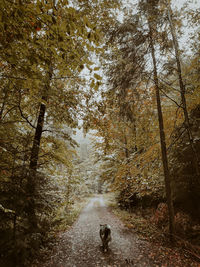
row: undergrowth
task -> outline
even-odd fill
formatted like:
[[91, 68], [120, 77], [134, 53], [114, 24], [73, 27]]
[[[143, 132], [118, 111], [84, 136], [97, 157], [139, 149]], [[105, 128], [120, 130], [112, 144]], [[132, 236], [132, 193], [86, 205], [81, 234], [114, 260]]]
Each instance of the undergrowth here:
[[[200, 263], [200, 249], [199, 242], [195, 241], [198, 239], [199, 241], [199, 224], [192, 222], [191, 218], [186, 214], [179, 211], [175, 213], [175, 228], [176, 232], [175, 239], [175, 243], [171, 244], [169, 238], [167, 207], [165, 203], [160, 203], [157, 208], [146, 208], [136, 207], [130, 210], [125, 210], [120, 208], [116, 200], [116, 195], [113, 193], [107, 193], [105, 197], [107, 204], [115, 215], [120, 218], [123, 222], [125, 226], [138, 235], [140, 239], [146, 240], [152, 242], [157, 243], [164, 246], [175, 247], [179, 250], [180, 249], [186, 254], [194, 259]], [[190, 237], [195, 236], [195, 240]]]
[[136, 208], [132, 210], [131, 211], [122, 209], [119, 207], [117, 202], [115, 198], [115, 194], [113, 193], [109, 193], [105, 195], [105, 198], [108, 206], [111, 208], [113, 213], [122, 220], [126, 227], [128, 228], [139, 235], [141, 239], [147, 239], [152, 241], [153, 240], [155, 241], [159, 239], [160, 241], [164, 239], [165, 237], [164, 233], [156, 227], [156, 225], [151, 222], [150, 223], [150, 218], [153, 211], [153, 209], [149, 208], [144, 211], [143, 209], [137, 208]]
[[55, 220], [53, 229], [51, 230], [56, 233], [57, 233], [65, 231], [72, 226], [74, 222], [75, 222], [84, 206], [86, 205], [89, 199], [89, 197], [85, 197], [83, 198], [77, 198], [77, 199], [74, 204], [69, 207], [65, 210], [66, 211], [62, 214]]
[[88, 202], [89, 200], [89, 196], [87, 197], [77, 198], [74, 202], [74, 204], [72, 205], [62, 214], [53, 221], [53, 224], [51, 229], [48, 233], [46, 240], [46, 242], [40, 247], [39, 256], [34, 261], [31, 266], [32, 267], [37, 267], [41, 266], [41, 262], [45, 262], [48, 258], [51, 253], [52, 250], [56, 245], [59, 239], [60, 234], [61, 234], [69, 229], [77, 219], [82, 210]]

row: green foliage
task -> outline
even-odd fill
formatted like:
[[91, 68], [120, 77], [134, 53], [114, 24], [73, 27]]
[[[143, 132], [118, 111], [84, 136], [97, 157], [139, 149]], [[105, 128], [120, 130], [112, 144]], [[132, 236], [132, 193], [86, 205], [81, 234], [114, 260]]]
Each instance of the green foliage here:
[[[145, 1], [141, 1], [135, 14], [126, 15], [122, 24], [116, 23], [115, 28], [110, 31], [110, 45], [108, 53], [104, 57], [105, 69], [109, 83], [109, 89], [102, 88], [101, 100], [97, 103], [93, 118], [92, 124], [96, 132], [97, 140], [95, 145], [97, 153], [97, 159], [102, 159], [101, 170], [101, 182], [109, 182], [111, 189], [120, 192], [119, 201], [122, 206], [128, 208], [138, 205], [145, 206], [157, 204], [165, 199], [164, 182], [159, 144], [159, 137], [156, 107], [151, 66], [149, 55], [149, 36], [146, 25], [146, 14], [151, 8]], [[182, 198], [180, 206], [191, 206], [194, 201], [199, 208], [198, 189], [191, 194], [191, 181], [195, 176], [194, 169], [191, 165], [192, 152], [186, 144], [188, 140], [185, 130], [182, 107], [178, 90], [177, 71], [174, 58], [169, 25], [167, 18], [167, 7], [165, 1], [155, 1], [156, 6], [154, 14], [149, 18], [153, 25], [153, 40], [159, 56], [159, 63], [158, 80], [162, 104], [167, 147], [170, 158], [170, 166], [173, 180], [174, 200]], [[199, 97], [199, 55], [194, 58], [183, 60], [182, 69], [185, 81], [188, 110], [194, 109], [198, 103]], [[174, 9], [173, 18], [179, 38], [183, 32], [181, 20], [183, 15]], [[196, 12], [191, 12], [190, 19], [197, 23], [199, 17]], [[194, 134], [195, 145], [198, 149], [197, 135], [198, 131], [197, 125]], [[193, 48], [198, 54], [199, 48], [198, 42], [194, 42]], [[193, 190], [198, 184], [197, 179], [193, 182]], [[198, 29], [194, 35], [199, 38]], [[176, 136], [171, 138], [175, 130]], [[180, 50], [181, 57], [184, 51]], [[187, 196], [193, 194], [192, 198]]]
[[[75, 1], [31, 1], [20, 0], [14, 1], [2, 0], [0, 12], [0, 65], [1, 69], [0, 90], [0, 209], [2, 241], [0, 245], [4, 256], [12, 255], [15, 260], [15, 266], [29, 266], [28, 260], [48, 237], [47, 232], [62, 221], [65, 226], [73, 217], [72, 207], [77, 195], [89, 193], [96, 182], [86, 175], [86, 169], [93, 160], [79, 161], [75, 148], [77, 144], [72, 138], [73, 131], [78, 125], [79, 119], [83, 119], [85, 130], [89, 128], [96, 130], [95, 154], [99, 172], [90, 175], [100, 175], [101, 183], [109, 184], [113, 191], [120, 191], [119, 202], [126, 207], [155, 205], [165, 198], [163, 177], [159, 144], [158, 126], [151, 65], [149, 58], [149, 35], [145, 24], [146, 20], [144, 13], [149, 7], [145, 1], [141, 1], [136, 14], [126, 15], [122, 24], [116, 20], [117, 8], [120, 2], [115, 0]], [[172, 44], [167, 21], [166, 5], [165, 1], [152, 1], [156, 4], [155, 13], [150, 18], [158, 27], [153, 26], [155, 46], [160, 57], [159, 82], [163, 106], [167, 145], [170, 149], [170, 161], [173, 178], [174, 198], [177, 202], [199, 204], [199, 194], [196, 190], [197, 181], [190, 162], [193, 155], [188, 147], [184, 131], [183, 116], [177, 90], [177, 75], [172, 52]], [[189, 108], [194, 109], [199, 102], [199, 30], [193, 35], [192, 54], [190, 61], [184, 60], [183, 74], [186, 81], [186, 92]], [[31, 201], [27, 191], [30, 174], [30, 161], [35, 130], [39, 124], [42, 136], [38, 153], [37, 174], [34, 180], [36, 189], [33, 197], [38, 225], [38, 232], [29, 234], [28, 209], [27, 201]], [[195, 135], [195, 143], [197, 147], [199, 131], [198, 118], [191, 114], [192, 128]], [[101, 62], [106, 71], [103, 75], [91, 59], [95, 53], [101, 58]], [[190, 11], [187, 15], [193, 25], [198, 25], [199, 19], [198, 13]], [[181, 18], [175, 11], [174, 16], [175, 25], [181, 36]], [[42, 126], [37, 122], [41, 105], [45, 109]], [[107, 76], [109, 87], [104, 85], [103, 76]], [[176, 124], [175, 139], [170, 138]], [[89, 71], [92, 76], [89, 82], [86, 75]]]
[[154, 89], [151, 83], [147, 80], [143, 74], [148, 75], [145, 69], [147, 51], [146, 47], [147, 38], [141, 30], [142, 25], [137, 16], [129, 16], [122, 24], [117, 26], [111, 34], [113, 43], [115, 47], [106, 59], [116, 64], [110, 64], [107, 70], [111, 89], [102, 93], [102, 101], [97, 104], [97, 110], [94, 116], [93, 125], [98, 131], [97, 136], [103, 138], [96, 142], [97, 151], [103, 150], [104, 154], [100, 152], [99, 156], [103, 161], [101, 169], [103, 170], [101, 177], [102, 181], [109, 181], [112, 189], [122, 192], [120, 202], [124, 202], [125, 206], [135, 205], [149, 201], [144, 198], [151, 199], [154, 205], [164, 197], [163, 175], [160, 171], [160, 153], [158, 145], [159, 140], [158, 135], [158, 125], [155, 112]]
[[[27, 260], [33, 256], [40, 246], [46, 240], [53, 218], [63, 217], [73, 203], [76, 194], [81, 194], [84, 187], [78, 186], [83, 182], [74, 167], [74, 160], [77, 156], [74, 149], [77, 144], [72, 138], [73, 131], [78, 125], [78, 121], [87, 109], [85, 105], [88, 95], [85, 91], [86, 79], [80, 75], [84, 68], [93, 69], [90, 57], [92, 53], [101, 51], [99, 46], [103, 40], [101, 31], [105, 29], [112, 22], [115, 11], [108, 11], [118, 6], [118, 1], [36, 1], [10, 1], [2, 0], [0, 12], [0, 45], [1, 49], [0, 62], [1, 71], [0, 86], [0, 191], [1, 195], [0, 199], [1, 233], [3, 237], [1, 245], [4, 257], [12, 256], [15, 266], [29, 266]], [[28, 195], [28, 186], [30, 186], [30, 160], [33, 150], [32, 144], [35, 139], [35, 130], [38, 125], [41, 129], [42, 136], [39, 149], [37, 167], [38, 172], [34, 178], [35, 191], [33, 196]], [[38, 227], [37, 232], [30, 233], [28, 217], [28, 203], [33, 201]], [[40, 106], [44, 108], [44, 121], [40, 126], [38, 122]], [[98, 90], [101, 78], [99, 74], [95, 72], [94, 77], [95, 89]]]

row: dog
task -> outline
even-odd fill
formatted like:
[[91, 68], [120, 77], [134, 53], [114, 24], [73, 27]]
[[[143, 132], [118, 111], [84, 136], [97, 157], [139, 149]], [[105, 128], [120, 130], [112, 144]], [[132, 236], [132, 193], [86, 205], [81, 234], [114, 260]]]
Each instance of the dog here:
[[100, 224], [100, 237], [102, 242], [103, 248], [103, 252], [109, 251], [108, 250], [108, 245], [112, 238], [111, 237], [111, 227], [107, 224]]

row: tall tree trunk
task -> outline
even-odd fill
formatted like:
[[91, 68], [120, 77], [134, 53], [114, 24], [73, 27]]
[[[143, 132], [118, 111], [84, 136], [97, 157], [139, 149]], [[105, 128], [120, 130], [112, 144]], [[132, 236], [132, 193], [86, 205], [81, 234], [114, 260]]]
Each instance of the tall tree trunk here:
[[125, 156], [128, 161], [129, 161], [129, 151], [127, 146], [128, 146], [127, 142], [127, 138], [125, 132], [124, 133], [124, 146]]
[[175, 29], [171, 14], [172, 14], [171, 7], [169, 1], [167, 0], [168, 18], [174, 46], [175, 52], [176, 61], [178, 74], [180, 91], [181, 97], [182, 106], [184, 114], [186, 131], [187, 131], [189, 142], [194, 155], [193, 159], [193, 163], [195, 167], [197, 179], [196, 180], [197, 184], [199, 184], [200, 172], [199, 163], [199, 159], [197, 151], [194, 143], [194, 139], [192, 133], [190, 125], [189, 117], [188, 113], [186, 100], [185, 95], [185, 85], [183, 81], [182, 74], [181, 62], [180, 57], [179, 46], [176, 35], [175, 30]]
[[149, 36], [150, 40], [151, 54], [153, 62], [154, 81], [156, 94], [157, 108], [159, 124], [160, 138], [162, 156], [162, 160], [164, 173], [165, 185], [166, 195], [168, 208], [169, 224], [169, 228], [170, 238], [172, 242], [174, 239], [175, 228], [174, 227], [174, 211], [172, 198], [171, 185], [170, 172], [169, 174], [168, 162], [166, 146], [165, 137], [164, 127], [163, 120], [161, 103], [160, 98], [159, 86], [157, 72], [157, 64], [155, 54], [155, 50], [153, 41], [152, 30], [151, 22], [150, 21], [148, 22], [149, 26]]
[[45, 87], [45, 91], [43, 96], [42, 97], [42, 101], [40, 105], [40, 109], [36, 127], [31, 153], [29, 168], [30, 171], [28, 177], [27, 183], [28, 203], [28, 209], [27, 209], [30, 228], [34, 232], [37, 228], [37, 219], [35, 209], [35, 193], [36, 179], [36, 175], [38, 164], [39, 151], [43, 128], [44, 120], [45, 116], [46, 106], [43, 102], [47, 102], [48, 97], [48, 93], [52, 76], [52, 69], [50, 66], [47, 81]]
[[3, 90], [4, 93], [3, 102], [0, 109], [0, 122], [3, 116], [4, 109], [6, 104], [7, 96], [7, 91], [4, 87]]

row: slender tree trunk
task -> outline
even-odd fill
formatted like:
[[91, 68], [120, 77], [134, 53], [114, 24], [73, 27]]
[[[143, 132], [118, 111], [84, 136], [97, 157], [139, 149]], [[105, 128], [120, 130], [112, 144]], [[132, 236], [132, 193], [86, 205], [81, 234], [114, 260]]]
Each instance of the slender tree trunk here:
[[129, 151], [127, 146], [128, 146], [127, 142], [127, 138], [125, 132], [124, 133], [124, 144], [125, 148], [124, 148], [126, 159], [129, 159]]
[[170, 26], [172, 36], [175, 52], [176, 61], [178, 74], [180, 91], [181, 96], [182, 106], [184, 114], [186, 131], [187, 131], [189, 142], [194, 155], [193, 159], [193, 163], [195, 167], [197, 178], [197, 184], [199, 184], [198, 180], [199, 180], [200, 175], [199, 160], [198, 154], [194, 143], [194, 139], [192, 133], [190, 125], [189, 117], [188, 113], [186, 100], [185, 95], [185, 85], [182, 78], [182, 73], [181, 62], [180, 58], [179, 47], [175, 31], [175, 29], [172, 18], [171, 13], [172, 15], [171, 7], [169, 1], [167, 0], [168, 18]]
[[36, 127], [31, 153], [29, 168], [30, 171], [28, 177], [27, 183], [28, 203], [28, 209], [27, 209], [30, 228], [34, 232], [37, 228], [37, 219], [35, 209], [35, 197], [36, 175], [38, 164], [39, 151], [40, 147], [40, 143], [42, 135], [44, 121], [46, 109], [46, 105], [43, 102], [46, 102], [48, 97], [47, 97], [50, 85], [50, 83], [52, 76], [52, 70], [50, 66], [50, 70], [48, 75], [47, 82], [45, 88], [45, 92], [43, 96], [42, 97], [42, 103], [40, 105], [40, 109]]
[[15, 212], [13, 219], [13, 242], [15, 247], [16, 237], [16, 230], [17, 220], [17, 216]]
[[137, 150], [137, 135], [136, 126], [136, 122], [134, 122], [133, 130], [135, 137], [134, 135], [135, 139], [135, 153]]
[[3, 111], [4, 111], [5, 101], [6, 100], [4, 100], [0, 109], [0, 120], [1, 122]]
[[149, 34], [150, 40], [151, 54], [153, 62], [154, 77], [154, 81], [156, 94], [157, 106], [158, 118], [159, 122], [160, 138], [162, 157], [163, 168], [164, 172], [165, 184], [166, 195], [168, 208], [169, 222], [169, 228], [170, 238], [172, 242], [174, 239], [174, 235], [175, 231], [174, 226], [174, 211], [172, 197], [171, 186], [170, 175], [168, 165], [167, 152], [166, 147], [165, 136], [163, 120], [161, 103], [160, 98], [159, 86], [157, 72], [157, 64], [155, 55], [155, 51], [152, 34], [152, 28], [150, 20], [149, 23]]
[[27, 185], [28, 201], [29, 201], [28, 206], [28, 211], [27, 209], [29, 220], [30, 228], [33, 230], [37, 229], [37, 220], [35, 212], [35, 199], [34, 201], [35, 193], [35, 183], [37, 167], [39, 151], [41, 136], [42, 136], [42, 132], [46, 108], [44, 104], [40, 104], [40, 110], [37, 123], [35, 134], [32, 147], [29, 168], [30, 171], [28, 177]]
[[7, 92], [5, 88], [2, 90], [5, 90], [4, 97], [3, 96], [3, 101], [2, 105], [0, 109], [0, 122], [3, 116], [4, 109], [6, 104], [7, 96]]

